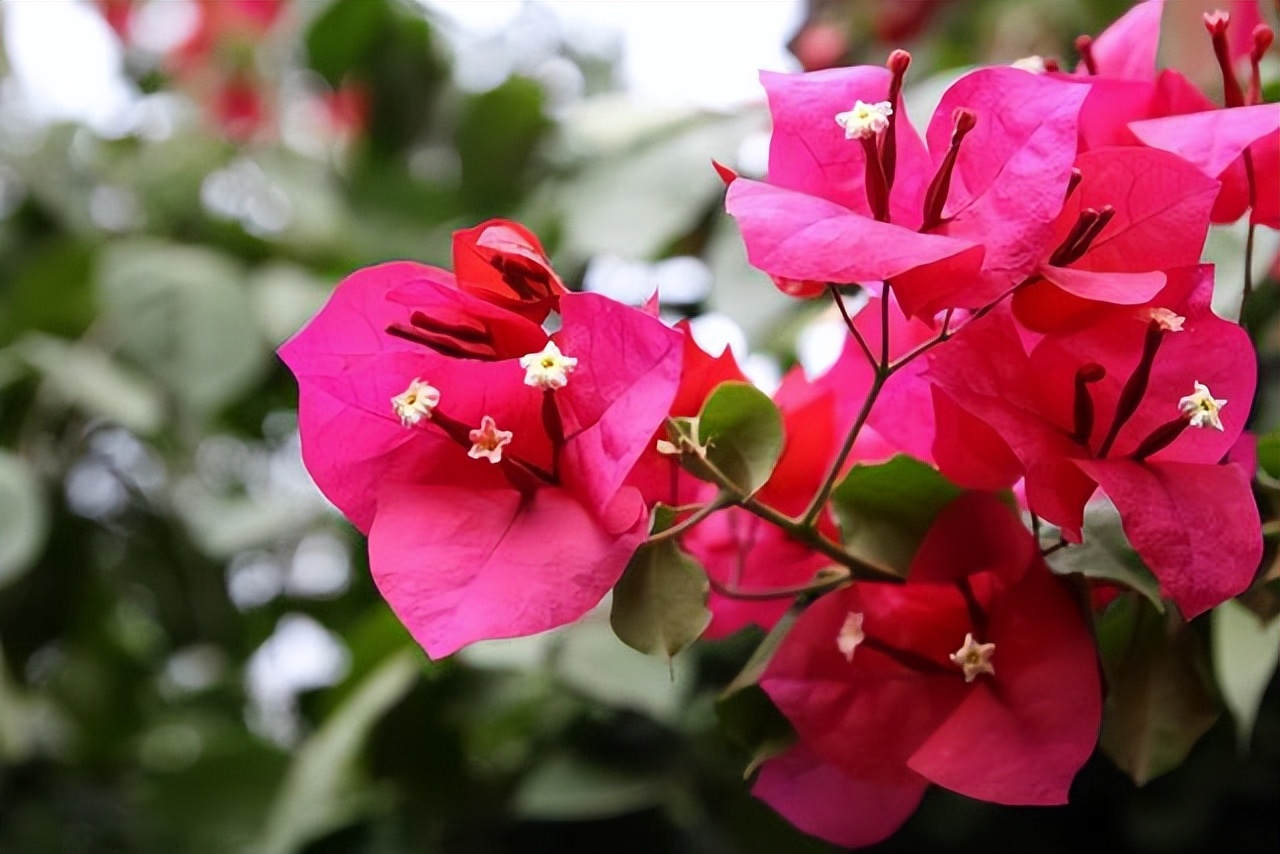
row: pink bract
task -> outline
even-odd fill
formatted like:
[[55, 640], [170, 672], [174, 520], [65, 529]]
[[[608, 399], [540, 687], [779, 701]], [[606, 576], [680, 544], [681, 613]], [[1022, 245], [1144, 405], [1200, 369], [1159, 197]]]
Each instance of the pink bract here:
[[[370, 538], [371, 572], [390, 605], [431, 656], [439, 657], [477, 640], [535, 633], [574, 620], [596, 604], [617, 579], [647, 530], [647, 511], [638, 491], [622, 483], [645, 449], [677, 390], [681, 357], [680, 335], [649, 315], [594, 294], [563, 294], [535, 240], [515, 224], [492, 222], [459, 237], [467, 282], [434, 268], [402, 261], [361, 270], [344, 280], [319, 316], [280, 349], [300, 384], [300, 424], [304, 461], [322, 491]], [[542, 351], [550, 340], [578, 361], [566, 386], [549, 392], [529, 384], [520, 357]], [[468, 455], [472, 433], [486, 417], [512, 436], [498, 463]], [[438, 393], [438, 402], [426, 411], [400, 412], [391, 400], [423, 382]], [[512, 306], [537, 317], [558, 306], [563, 327], [551, 337], [535, 322], [502, 306]], [[531, 277], [547, 287], [525, 300]], [[469, 259], [485, 257], [500, 261], [477, 268]]]

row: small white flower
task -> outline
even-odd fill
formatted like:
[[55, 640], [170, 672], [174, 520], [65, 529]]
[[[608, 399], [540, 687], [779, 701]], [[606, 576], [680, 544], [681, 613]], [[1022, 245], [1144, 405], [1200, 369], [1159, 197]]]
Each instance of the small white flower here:
[[962, 668], [966, 683], [972, 682], [976, 677], [983, 674], [994, 675], [994, 668], [991, 662], [995, 647], [995, 643], [978, 643], [971, 633], [967, 633], [963, 646], [949, 657], [951, 661]]
[[1177, 314], [1171, 310], [1166, 308], [1155, 307], [1148, 309], [1147, 318], [1156, 322], [1164, 332], [1182, 332], [1186, 318]]
[[1229, 402], [1224, 399], [1215, 399], [1208, 387], [1196, 380], [1193, 394], [1183, 397], [1179, 401], [1179, 407], [1182, 414], [1189, 419], [1190, 426], [1200, 428], [1213, 428], [1223, 432], [1224, 428], [1218, 412]]
[[852, 110], [837, 114], [834, 119], [845, 131], [846, 139], [866, 139], [884, 131], [889, 125], [888, 117], [893, 114], [892, 105], [887, 101], [870, 104], [857, 100]]
[[864, 613], [849, 612], [846, 617], [837, 636], [837, 648], [847, 661], [852, 661], [856, 648], [866, 639], [863, 629]]
[[439, 390], [419, 378], [415, 378], [404, 392], [391, 398], [391, 404], [403, 427], [410, 428], [422, 421], [431, 417], [431, 413], [439, 404], [441, 395]]
[[548, 342], [541, 352], [524, 355], [520, 359], [520, 365], [526, 372], [524, 381], [526, 385], [546, 390], [556, 390], [565, 387], [568, 382], [568, 376], [578, 365], [578, 359], [563, 354], [553, 340]]
[[493, 464], [501, 462], [503, 454], [503, 448], [510, 443], [513, 437], [513, 432], [498, 429], [492, 416], [486, 415], [482, 419], [480, 429], [474, 429], [469, 432], [469, 439], [474, 443], [468, 452], [468, 456], [474, 459], [486, 459]]

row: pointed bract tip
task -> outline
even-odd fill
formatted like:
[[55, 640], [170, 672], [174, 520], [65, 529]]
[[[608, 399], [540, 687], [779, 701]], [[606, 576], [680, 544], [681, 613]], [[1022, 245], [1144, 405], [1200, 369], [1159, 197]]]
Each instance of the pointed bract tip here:
[[714, 168], [726, 187], [732, 184], [739, 176], [737, 172], [729, 167], [713, 159], [711, 162]]

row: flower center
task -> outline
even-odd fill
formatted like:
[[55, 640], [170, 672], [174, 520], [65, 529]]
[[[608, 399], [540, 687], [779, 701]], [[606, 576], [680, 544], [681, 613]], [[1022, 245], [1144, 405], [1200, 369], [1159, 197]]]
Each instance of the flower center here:
[[431, 413], [439, 404], [441, 396], [439, 390], [419, 378], [415, 378], [404, 392], [391, 398], [392, 407], [403, 427], [410, 428], [431, 417]]
[[967, 633], [962, 647], [950, 656], [950, 660], [963, 670], [966, 683], [972, 682], [978, 676], [984, 674], [993, 676], [995, 671], [991, 661], [995, 647], [995, 643], [980, 643], [976, 641], [971, 633]]

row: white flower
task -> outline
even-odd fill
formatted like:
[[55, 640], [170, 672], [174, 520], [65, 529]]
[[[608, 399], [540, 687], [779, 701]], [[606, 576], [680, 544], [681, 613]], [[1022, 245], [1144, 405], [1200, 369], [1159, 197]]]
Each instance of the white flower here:
[[834, 119], [845, 131], [846, 139], [867, 139], [885, 130], [889, 125], [888, 117], [893, 114], [892, 105], [887, 101], [870, 104], [857, 100], [852, 110], [837, 114]]
[[1168, 308], [1153, 307], [1148, 310], [1147, 315], [1149, 319], [1155, 321], [1164, 332], [1182, 332], [1186, 318], [1177, 314]]
[[962, 668], [966, 683], [971, 682], [980, 674], [994, 675], [994, 668], [991, 662], [995, 647], [995, 643], [977, 643], [971, 633], [967, 633], [963, 646], [949, 657], [951, 661]]
[[553, 341], [549, 341], [541, 352], [528, 354], [520, 358], [520, 366], [526, 370], [524, 382], [527, 385], [545, 390], [555, 390], [565, 387], [568, 382], [568, 376], [578, 366], [578, 359], [564, 355]]
[[863, 628], [864, 613], [849, 612], [837, 636], [837, 648], [847, 661], [852, 661], [856, 649], [865, 639]]
[[403, 427], [410, 428], [422, 421], [431, 417], [431, 413], [439, 404], [441, 395], [439, 390], [419, 378], [415, 378], [404, 392], [391, 398], [391, 404]]
[[503, 448], [510, 443], [513, 437], [513, 432], [498, 429], [492, 416], [486, 415], [482, 419], [480, 429], [474, 429], [469, 432], [469, 439], [474, 443], [468, 452], [468, 456], [474, 459], [486, 459], [493, 464], [501, 462], [503, 454]]
[[1200, 428], [1213, 428], [1223, 432], [1224, 427], [1219, 415], [1220, 409], [1226, 405], [1228, 401], [1223, 399], [1215, 399], [1208, 387], [1196, 380], [1193, 394], [1183, 397], [1179, 401], [1179, 407], [1182, 414], [1189, 419], [1190, 426]]

